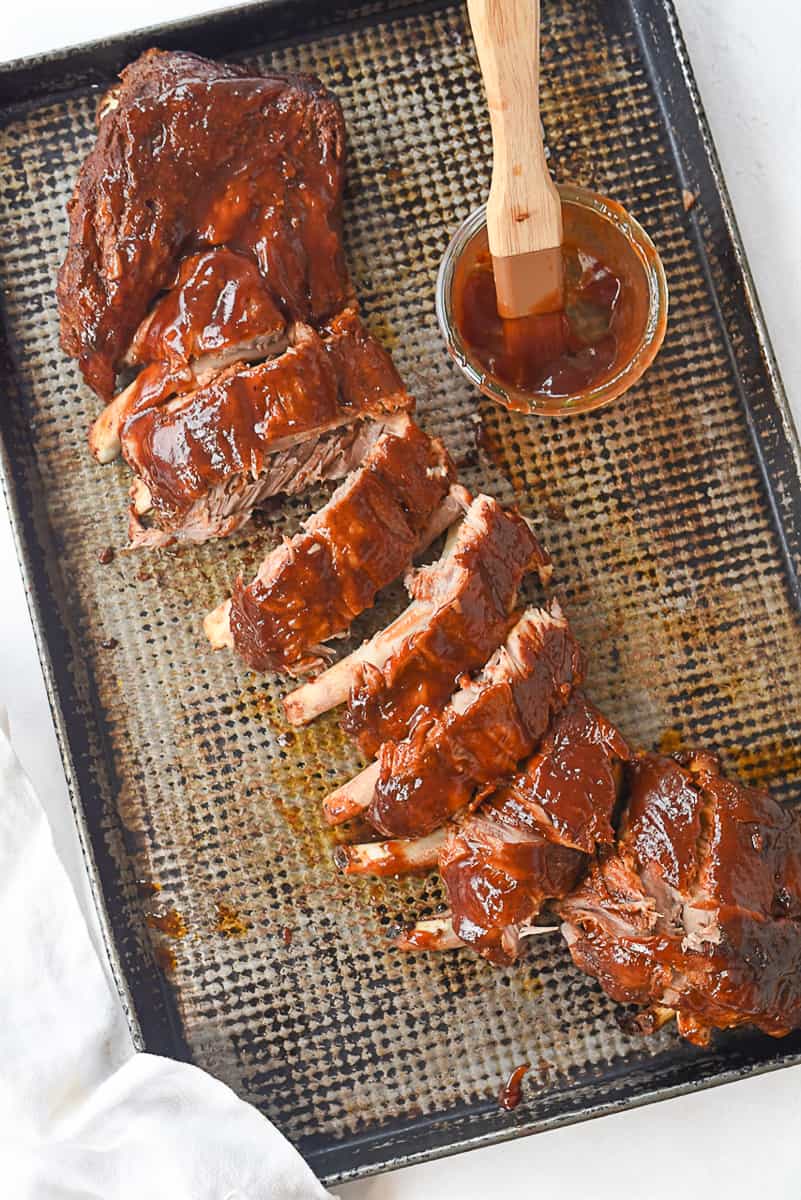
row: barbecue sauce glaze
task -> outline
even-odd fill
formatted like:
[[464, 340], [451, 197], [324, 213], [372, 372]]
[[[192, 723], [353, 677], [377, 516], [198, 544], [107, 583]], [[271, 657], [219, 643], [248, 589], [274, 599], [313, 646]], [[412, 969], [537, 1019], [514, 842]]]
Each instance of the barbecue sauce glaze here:
[[519, 951], [518, 929], [537, 916], [545, 900], [568, 895], [597, 845], [612, 842], [611, 816], [617, 799], [622, 762], [630, 751], [618, 731], [577, 691], [553, 723], [537, 754], [474, 815], [455, 827], [440, 855], [439, 868], [447, 890], [455, 933], [490, 961], [503, 965], [515, 960]]
[[379, 751], [380, 773], [367, 817], [378, 831], [389, 836], [422, 836], [441, 826], [449, 816], [467, 806], [475, 794], [510, 775], [522, 759], [531, 754], [547, 729], [551, 716], [562, 707], [571, 688], [584, 680], [585, 661], [565, 622], [532, 622], [514, 647], [517, 672], [482, 688], [464, 709], [419, 717], [408, 737], [399, 743], [384, 742]]
[[[228, 479], [248, 473], [255, 479], [264, 468], [268, 457], [314, 429], [333, 428], [366, 416], [408, 407], [411, 402], [388, 354], [367, 332], [353, 308], [346, 308], [318, 332], [308, 326], [296, 326], [293, 346], [281, 355], [249, 368], [233, 367], [171, 405], [151, 406], [133, 415], [122, 430], [123, 455], [147, 485], [164, 527], [180, 522], [193, 504]], [[184, 345], [179, 302], [172, 303], [152, 335], [161, 341], [168, 336], [174, 345]]]
[[150, 50], [125, 69], [99, 123], [97, 142], [82, 167], [70, 205], [70, 244], [58, 283], [63, 348], [78, 359], [87, 382], [104, 398], [111, 398], [116, 371], [132, 336], [155, 299], [172, 280], [180, 261], [220, 246], [251, 261], [266, 284], [270, 299], [287, 321], [319, 321], [341, 309], [351, 292], [341, 239], [341, 205], [345, 155], [344, 123], [339, 103], [316, 78], [299, 75], [250, 75], [242, 68], [218, 64], [190, 54]]
[[453, 470], [441, 444], [412, 425], [401, 437], [388, 434], [378, 441], [339, 503], [327, 507], [324, 519], [317, 518], [293, 539], [278, 566], [260, 573], [247, 587], [239, 579], [233, 591], [230, 621], [236, 650], [254, 671], [285, 669], [313, 656], [318, 645], [348, 627], [356, 615], [373, 605], [377, 591], [396, 578], [410, 561], [424, 528], [449, 489]]
[[598, 979], [606, 992], [616, 1001], [676, 1009], [679, 1033], [698, 1045], [708, 1045], [712, 1029], [751, 1024], [777, 1037], [801, 1025], [801, 829], [796, 814], [775, 802], [766, 792], [744, 787], [721, 776], [715, 757], [706, 752], [688, 752], [673, 759], [643, 754], [628, 769], [628, 803], [614, 853], [599, 860], [582, 886], [560, 909], [570, 931], [567, 938], [575, 963]]
[[625, 281], [614, 269], [571, 239], [568, 218], [569, 208], [565, 208], [565, 241], [562, 248], [565, 278], [565, 311], [518, 321], [505, 320], [498, 315], [492, 262], [485, 228], [473, 239], [456, 265], [453, 288], [454, 322], [472, 358], [501, 386], [533, 395], [559, 398], [583, 394], [610, 379], [622, 363], [619, 306]]
[[464, 580], [464, 584], [444, 601], [437, 596], [435, 614], [380, 670], [366, 665], [357, 677], [342, 724], [346, 732], [357, 740], [365, 755], [376, 755], [385, 742], [402, 740], [416, 715], [440, 711], [456, 688], [461, 675], [481, 667], [503, 640], [516, 619], [512, 611], [521, 581], [527, 570], [549, 571], [549, 559], [521, 516], [485, 499], [480, 502], [484, 533], [457, 543], [449, 559], [448, 569]]
[[158, 301], [134, 339], [127, 360], [132, 363], [167, 362], [174, 366], [180, 366], [205, 353], [214, 352], [258, 336], [273, 334], [276, 338], [285, 331], [285, 322], [256, 263], [245, 255], [220, 247], [188, 256], [182, 261], [168, 290]]

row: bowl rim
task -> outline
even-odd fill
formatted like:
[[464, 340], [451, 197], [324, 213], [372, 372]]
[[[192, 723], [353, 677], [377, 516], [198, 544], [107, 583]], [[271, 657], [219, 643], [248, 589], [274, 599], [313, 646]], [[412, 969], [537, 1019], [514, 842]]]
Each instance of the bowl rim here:
[[452, 236], [440, 264], [436, 282], [435, 303], [437, 319], [449, 353], [467, 378], [484, 394], [510, 410], [546, 415], [563, 416], [592, 411], [611, 403], [637, 382], [654, 360], [664, 340], [669, 310], [669, 292], [663, 263], [651, 238], [642, 226], [617, 202], [578, 184], [557, 184], [562, 203], [575, 205], [590, 210], [614, 226], [626, 239], [642, 265], [648, 288], [648, 313], [642, 336], [634, 353], [611, 377], [584, 392], [565, 397], [548, 397], [505, 386], [486, 372], [471, 356], [461, 337], [452, 317], [451, 295], [456, 262], [465, 248], [486, 224], [486, 202], [473, 210], [462, 222]]

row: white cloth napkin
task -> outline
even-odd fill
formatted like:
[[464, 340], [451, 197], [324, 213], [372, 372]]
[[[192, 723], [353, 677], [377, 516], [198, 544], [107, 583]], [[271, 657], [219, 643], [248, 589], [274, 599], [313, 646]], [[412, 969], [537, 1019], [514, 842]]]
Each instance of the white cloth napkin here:
[[0, 1194], [10, 1200], [247, 1200], [325, 1200], [330, 1197], [295, 1150], [269, 1122], [224, 1085], [193, 1066], [134, 1051], [117, 996], [112, 992], [53, 841], [45, 813], [10, 746], [5, 716], [0, 712], [0, 1051]]

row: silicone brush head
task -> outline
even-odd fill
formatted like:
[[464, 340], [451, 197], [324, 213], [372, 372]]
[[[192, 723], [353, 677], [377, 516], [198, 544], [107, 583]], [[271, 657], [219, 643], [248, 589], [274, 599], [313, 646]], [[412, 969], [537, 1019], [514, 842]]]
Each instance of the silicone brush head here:
[[557, 361], [566, 351], [569, 328], [564, 317], [564, 272], [561, 246], [506, 256], [492, 256], [498, 313], [504, 320], [504, 339], [508, 353], [513, 357], [534, 353], [541, 362]]
[[501, 317], [511, 319], [548, 314], [562, 311], [564, 307], [564, 275], [561, 245], [514, 255], [493, 256], [493, 267], [496, 289], [498, 312]]

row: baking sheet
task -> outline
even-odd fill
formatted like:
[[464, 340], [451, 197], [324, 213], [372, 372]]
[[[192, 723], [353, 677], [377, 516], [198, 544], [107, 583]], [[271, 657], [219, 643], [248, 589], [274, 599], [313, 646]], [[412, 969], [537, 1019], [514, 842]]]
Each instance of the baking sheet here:
[[[260, 5], [17, 65], [0, 72], [0, 284], [3, 296], [3, 470], [65, 762], [117, 974], [138, 1045], [192, 1059], [259, 1106], [329, 1179], [344, 1178], [584, 1117], [799, 1060], [801, 1040], [732, 1034], [704, 1052], [683, 1044], [667, 1029], [648, 1041], [623, 1034], [612, 1002], [574, 968], [559, 938], [541, 938], [517, 968], [500, 971], [468, 954], [405, 956], [385, 944], [393, 922], [432, 914], [443, 901], [438, 880], [346, 881], [330, 865], [336, 835], [322, 826], [319, 799], [361, 765], [332, 715], [300, 733], [286, 729], [278, 702], [287, 685], [208, 651], [199, 623], [239, 570], [251, 572], [267, 548], [314, 510], [323, 492], [288, 502], [227, 542], [163, 553], [121, 554], [102, 566], [97, 553], [124, 544], [128, 469], [94, 465], [84, 439], [97, 404], [59, 350], [53, 288], [67, 233], [64, 209], [80, 161], [91, 145], [98, 88], [146, 45], [177, 46], [266, 66], [316, 71], [344, 104], [350, 142], [346, 216], [348, 258], [368, 323], [391, 350], [418, 403], [422, 424], [445, 439], [467, 484], [520, 504], [552, 552], [565, 605], [591, 659], [588, 693], [637, 745], [672, 747], [697, 741], [720, 747], [728, 768], [792, 801], [801, 779], [801, 644], [798, 615], [800, 478], [795, 439], [670, 5], [660, 0], [554, 0], [543, 5], [544, 122], [555, 175], [618, 197], [650, 231], [664, 259], [671, 290], [671, 321], [664, 349], [643, 382], [609, 410], [557, 423], [498, 411], [476, 394], [445, 358], [433, 310], [434, 279], [450, 233], [487, 192], [490, 133], [465, 12], [460, 4]], [[512, 1067], [531, 1061], [520, 1107], [508, 1114], [497, 1107], [497, 1089]], [[350, 645], [397, 614], [404, 599], [398, 586], [359, 622]]]

